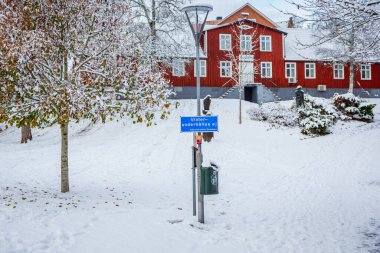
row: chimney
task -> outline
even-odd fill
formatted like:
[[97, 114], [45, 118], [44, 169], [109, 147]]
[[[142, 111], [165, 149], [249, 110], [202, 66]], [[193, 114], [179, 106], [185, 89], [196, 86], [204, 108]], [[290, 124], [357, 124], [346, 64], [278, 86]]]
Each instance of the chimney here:
[[289, 19], [287, 28], [294, 28], [294, 24], [293, 17], [290, 17]]
[[222, 16], [218, 16], [217, 15], [216, 20], [222, 20], [224, 18]]

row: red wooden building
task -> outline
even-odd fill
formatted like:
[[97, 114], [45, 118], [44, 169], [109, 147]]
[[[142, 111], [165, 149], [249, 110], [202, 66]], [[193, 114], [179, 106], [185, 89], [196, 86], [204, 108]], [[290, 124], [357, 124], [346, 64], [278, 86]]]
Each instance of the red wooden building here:
[[[209, 94], [215, 97], [225, 97], [236, 98], [238, 93], [236, 88], [239, 79], [244, 85], [245, 96], [248, 100], [263, 101], [270, 101], [278, 97], [285, 99], [289, 99], [293, 97], [296, 86], [300, 85], [309, 93], [315, 96], [331, 97], [335, 93], [346, 93], [349, 86], [349, 66], [337, 63], [319, 61], [318, 56], [312, 48], [300, 50], [296, 45], [296, 41], [301, 40], [307, 41], [311, 39], [312, 31], [304, 29], [282, 28], [251, 5], [246, 4], [226, 17], [208, 22], [203, 35], [201, 44], [203, 51], [201, 62], [201, 96]], [[168, 72], [168, 77], [172, 82], [178, 98], [195, 98], [195, 83], [194, 58], [178, 58], [173, 60], [173, 66]], [[378, 97], [380, 93], [380, 62], [356, 66], [355, 83], [355, 93], [363, 97]]]

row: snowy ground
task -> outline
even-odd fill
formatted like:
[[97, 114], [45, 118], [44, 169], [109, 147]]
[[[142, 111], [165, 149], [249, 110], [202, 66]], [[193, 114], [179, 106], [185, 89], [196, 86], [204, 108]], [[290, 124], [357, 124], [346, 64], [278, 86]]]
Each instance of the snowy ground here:
[[[18, 129], [10, 129], [0, 134], [0, 253], [55, 252], [93, 253], [98, 252], [168, 253], [173, 252], [235, 252], [239, 253], [254, 252], [380, 252], [380, 100], [372, 100], [377, 103], [375, 123], [367, 124], [358, 122], [341, 124], [334, 127], [333, 134], [324, 137], [312, 138], [301, 135], [298, 129], [271, 129], [266, 123], [251, 121], [245, 113], [242, 126], [237, 124], [238, 100], [214, 100], [212, 106], [214, 113], [220, 116], [220, 131], [212, 143], [204, 145], [205, 158], [217, 161], [221, 167], [220, 176], [220, 195], [206, 197], [206, 224], [200, 225], [192, 215], [191, 186], [191, 134], [179, 134], [179, 116], [195, 114], [195, 101], [183, 100], [179, 109], [174, 111], [170, 119], [150, 128], [114, 122], [107, 125], [72, 125], [69, 143], [71, 191], [67, 194], [59, 194], [59, 158], [60, 146], [59, 131], [57, 127], [41, 130], [34, 130], [34, 140], [26, 145], [19, 144], [20, 133]], [[251, 104], [244, 103], [244, 110], [250, 109]]]

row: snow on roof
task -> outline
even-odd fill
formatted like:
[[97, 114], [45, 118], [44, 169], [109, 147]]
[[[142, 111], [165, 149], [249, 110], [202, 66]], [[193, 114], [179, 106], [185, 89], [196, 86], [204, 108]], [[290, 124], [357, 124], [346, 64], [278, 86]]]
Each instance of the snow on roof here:
[[[305, 45], [309, 45], [317, 39], [314, 37], [315, 31], [311, 29], [291, 28], [282, 28], [281, 30], [287, 33], [285, 40], [285, 60], [297, 60], [301, 61], [306, 60], [322, 60], [321, 56], [318, 55], [316, 46], [303, 46]], [[331, 47], [331, 45], [324, 45], [324, 47]]]
[[[204, 31], [206, 31], [220, 28], [236, 24], [243, 20], [238, 20], [230, 23], [219, 25], [206, 25], [204, 29]], [[285, 29], [280, 29], [274, 28], [264, 25], [260, 23], [258, 23], [253, 19], [246, 19], [245, 22], [249, 22], [258, 26], [265, 27], [267, 29], [268, 29], [280, 32], [281, 33], [287, 33], [283, 30]]]

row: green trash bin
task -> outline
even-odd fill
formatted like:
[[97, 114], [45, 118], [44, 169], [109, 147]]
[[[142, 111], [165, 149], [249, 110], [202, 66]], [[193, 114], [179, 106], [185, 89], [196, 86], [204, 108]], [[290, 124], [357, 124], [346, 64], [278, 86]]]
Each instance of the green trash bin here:
[[212, 166], [208, 167], [201, 167], [201, 174], [200, 193], [202, 195], [214, 195], [219, 193], [218, 188], [219, 179], [218, 176], [218, 167], [216, 166]]

